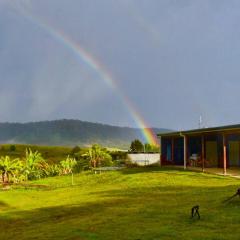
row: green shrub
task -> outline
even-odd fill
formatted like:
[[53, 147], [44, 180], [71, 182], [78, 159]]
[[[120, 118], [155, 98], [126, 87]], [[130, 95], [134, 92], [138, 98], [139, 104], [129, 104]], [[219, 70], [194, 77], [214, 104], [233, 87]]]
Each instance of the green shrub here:
[[10, 145], [9, 147], [9, 151], [13, 152], [16, 151], [16, 146], [14, 145]]
[[113, 161], [118, 160], [126, 160], [127, 158], [127, 152], [121, 151], [112, 151], [108, 153], [111, 155]]
[[25, 159], [24, 173], [26, 177], [26, 180], [30, 179], [28, 180], [38, 179], [47, 175], [46, 172], [47, 174], [46, 168], [47, 170], [47, 164], [45, 160], [43, 158], [41, 154], [37, 151], [33, 152], [30, 148], [28, 149], [26, 149]]
[[88, 170], [90, 169], [89, 160], [85, 158], [79, 158], [81, 159], [77, 160], [77, 163], [74, 168], [74, 172], [79, 173], [83, 171]]
[[109, 154], [106, 148], [102, 148], [100, 145], [96, 144], [94, 144], [86, 153], [81, 156], [87, 159], [88, 159], [89, 163], [90, 163], [89, 165], [94, 168], [104, 166], [112, 166], [112, 164], [113, 164], [111, 155]]
[[2, 182], [4, 183], [8, 183], [12, 181], [11, 180], [10, 177], [15, 178], [16, 178], [17, 175], [19, 170], [20, 170], [22, 166], [20, 161], [19, 159], [15, 159], [11, 160], [9, 156], [5, 156], [0, 158], [0, 173], [2, 178]]
[[71, 151], [72, 156], [73, 155], [81, 151], [81, 148], [79, 146], [75, 146]]
[[60, 162], [61, 170], [61, 174], [64, 175], [70, 174], [73, 173], [74, 167], [76, 166], [77, 162], [75, 159], [76, 158], [72, 158], [68, 156], [67, 159]]
[[106, 155], [104, 158], [104, 159], [101, 160], [100, 165], [102, 167], [113, 166], [113, 162], [111, 156], [110, 155]]
[[61, 166], [57, 164], [52, 164], [54, 165], [49, 165], [48, 170], [48, 176], [59, 176], [61, 173]]

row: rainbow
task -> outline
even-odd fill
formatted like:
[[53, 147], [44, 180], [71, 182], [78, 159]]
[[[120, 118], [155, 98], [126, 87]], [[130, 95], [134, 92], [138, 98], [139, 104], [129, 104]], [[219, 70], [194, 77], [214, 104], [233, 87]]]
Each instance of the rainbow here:
[[[149, 128], [147, 124], [143, 118], [139, 113], [136, 108], [130, 100], [120, 89], [116, 82], [111, 75], [97, 59], [95, 58], [78, 43], [75, 42], [68, 36], [63, 32], [57, 29], [50, 25], [42, 19], [36, 16], [31, 14], [24, 9], [20, 9], [20, 13], [26, 18], [30, 21], [38, 26], [49, 34], [58, 41], [60, 42], [68, 49], [79, 59], [84, 62], [84, 63], [98, 74], [104, 82], [120, 96], [120, 98], [124, 105], [126, 105], [129, 112], [136, 125], [141, 129], [144, 138], [146, 142], [151, 144], [158, 145], [158, 141], [156, 135], [151, 128]], [[19, 13], [19, 8], [18, 11]]]

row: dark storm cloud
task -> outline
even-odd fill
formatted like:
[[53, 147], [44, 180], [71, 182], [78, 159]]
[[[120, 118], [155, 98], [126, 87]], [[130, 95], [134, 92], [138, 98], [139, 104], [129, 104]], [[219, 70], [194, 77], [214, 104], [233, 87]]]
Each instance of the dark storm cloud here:
[[240, 46], [240, 30], [238, 26], [240, 19], [240, 2], [219, 0], [214, 1], [140, 0], [104, 0], [100, 1], [74, 0], [27, 0], [16, 0], [11, 2], [4, 0], [0, 0], [0, 75], [1, 79], [0, 100], [0, 109], [1, 121], [24, 121], [63, 118], [79, 118], [84, 120], [105, 122], [113, 124], [126, 125], [134, 125], [124, 102], [119, 98], [119, 94], [112, 89], [102, 80], [100, 75], [94, 71], [47, 31], [23, 16], [24, 11], [29, 12], [53, 26], [72, 38], [93, 55], [107, 69], [111, 72], [120, 88], [133, 102], [138, 108], [142, 116], [153, 126], [175, 128], [173, 129], [197, 127], [199, 115], [203, 116], [204, 124], [209, 126], [239, 122], [240, 116], [238, 109], [238, 95], [240, 70], [239, 66]]

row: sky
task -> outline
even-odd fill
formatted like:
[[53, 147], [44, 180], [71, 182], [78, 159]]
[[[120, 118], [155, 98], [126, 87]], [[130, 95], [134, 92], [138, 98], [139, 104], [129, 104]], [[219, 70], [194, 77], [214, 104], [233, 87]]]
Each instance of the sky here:
[[[86, 121], [106, 123], [113, 125], [137, 127], [133, 112], [137, 113], [150, 126], [179, 130], [197, 128], [200, 115], [203, 118], [202, 126], [207, 127], [230, 124], [240, 123], [239, 99], [240, 81], [240, 27], [240, 1], [236, 0], [89, 0], [0, 0], [0, 122], [23, 122], [62, 119], [78, 119]], [[81, 54], [75, 51], [77, 47]]]

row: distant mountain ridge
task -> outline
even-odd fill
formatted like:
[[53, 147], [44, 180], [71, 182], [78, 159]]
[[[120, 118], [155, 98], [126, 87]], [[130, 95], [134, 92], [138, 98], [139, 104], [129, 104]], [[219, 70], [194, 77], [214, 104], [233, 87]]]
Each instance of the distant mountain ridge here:
[[[105, 124], [88, 122], [79, 120], [70, 120], [65, 119], [61, 120], [47, 121], [23, 123], [0, 123], [0, 143], [14, 143], [48, 145], [73, 146], [77, 145], [84, 146], [98, 143], [107, 147], [125, 147], [129, 146], [130, 142], [136, 138], [144, 141], [141, 129], [126, 127], [113, 126]], [[172, 130], [159, 128], [153, 128], [154, 133], [167, 132]]]

